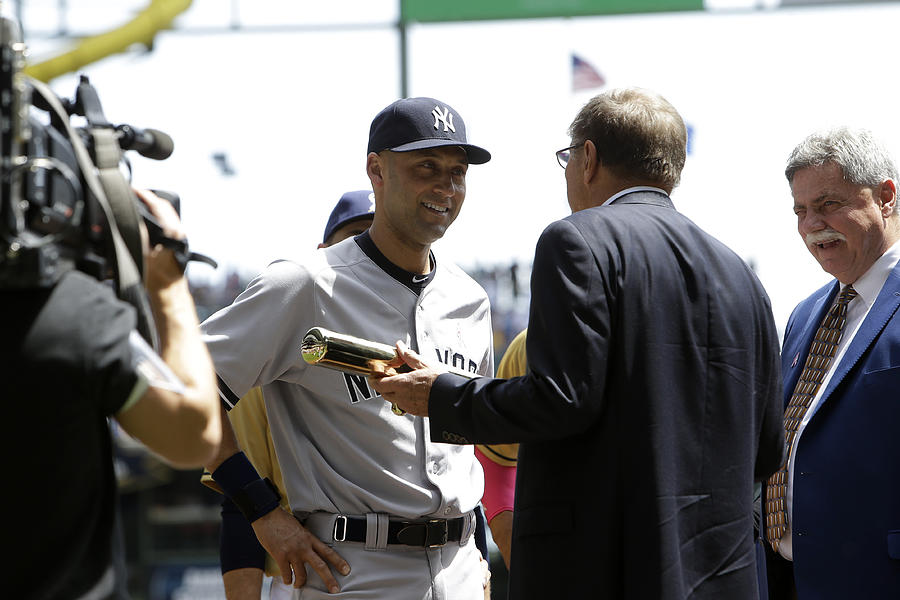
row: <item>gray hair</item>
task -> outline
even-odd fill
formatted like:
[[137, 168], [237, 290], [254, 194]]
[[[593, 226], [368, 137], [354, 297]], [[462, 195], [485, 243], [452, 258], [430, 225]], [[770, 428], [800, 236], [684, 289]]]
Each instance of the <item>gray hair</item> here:
[[[888, 179], [898, 182], [898, 172], [895, 163], [882, 143], [869, 130], [841, 127], [813, 133], [793, 149], [784, 172], [788, 182], [792, 183], [795, 174], [802, 169], [821, 166], [831, 162], [841, 167], [845, 181], [853, 184], [875, 188]], [[900, 207], [899, 202], [895, 209], [895, 215]]]

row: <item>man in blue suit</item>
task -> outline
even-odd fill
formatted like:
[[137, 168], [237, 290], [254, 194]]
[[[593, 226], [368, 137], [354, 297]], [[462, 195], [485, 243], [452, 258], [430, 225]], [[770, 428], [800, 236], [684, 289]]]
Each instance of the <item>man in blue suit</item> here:
[[[898, 169], [881, 144], [867, 131], [842, 128], [811, 135], [792, 151], [785, 173], [792, 190], [798, 230], [812, 256], [836, 279], [799, 304], [789, 319], [782, 350], [787, 454], [785, 466], [768, 481], [765, 505], [770, 597], [807, 599], [900, 598], [900, 435], [896, 432], [900, 419], [900, 218], [897, 199]], [[823, 336], [823, 322], [830, 333]]]
[[558, 152], [572, 215], [547, 226], [537, 245], [532, 273], [531, 304], [526, 345], [528, 373], [512, 379], [467, 379], [452, 373], [439, 374], [401, 347], [402, 358], [417, 370], [373, 383], [380, 393], [414, 415], [428, 415], [431, 440], [455, 443], [521, 441], [518, 455], [509, 594], [515, 600], [605, 598], [621, 600], [740, 600], [758, 597], [752, 511], [754, 484], [772, 474], [782, 462], [781, 391], [777, 335], [767, 296], [755, 275], [741, 258], [677, 211], [669, 195], [678, 182], [685, 160], [686, 130], [678, 111], [660, 95], [639, 88], [607, 91], [588, 102], [570, 125], [571, 146]]

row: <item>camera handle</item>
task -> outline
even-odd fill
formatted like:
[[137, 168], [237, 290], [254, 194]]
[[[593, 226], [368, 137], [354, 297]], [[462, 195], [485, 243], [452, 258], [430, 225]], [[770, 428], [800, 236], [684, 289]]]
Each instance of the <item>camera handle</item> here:
[[[189, 261], [203, 262], [214, 268], [218, 268], [218, 264], [213, 258], [190, 250], [187, 239], [174, 239], [165, 235], [162, 227], [156, 219], [143, 204], [139, 204], [139, 211], [144, 221], [148, 232], [149, 241], [151, 245], [159, 244], [173, 251], [175, 258], [183, 274]], [[160, 194], [160, 190], [154, 190], [155, 193]]]

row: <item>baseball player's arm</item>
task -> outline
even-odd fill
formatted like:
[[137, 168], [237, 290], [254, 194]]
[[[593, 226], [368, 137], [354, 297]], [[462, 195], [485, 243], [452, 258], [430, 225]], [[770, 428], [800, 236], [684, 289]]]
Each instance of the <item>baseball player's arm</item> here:
[[[250, 523], [231, 499], [223, 494], [219, 554], [225, 595], [228, 600], [258, 600], [261, 594], [267, 554], [260, 544]], [[266, 457], [255, 451], [254, 437], [265, 436], [265, 425], [259, 432], [260, 420], [266, 418], [260, 388], [252, 388], [229, 413], [229, 420], [241, 446], [246, 446], [245, 453], [257, 470], [269, 477], [273, 470], [259, 461]], [[221, 487], [213, 481], [210, 472], [205, 469], [201, 482], [221, 493]]]
[[505, 564], [508, 570], [510, 563], [511, 543], [513, 524], [513, 511], [510, 509], [499, 512], [494, 518], [490, 520], [489, 525], [492, 537], [500, 552]]
[[222, 516], [220, 542], [220, 560], [225, 593], [227, 600], [259, 600], [261, 594], [266, 554], [256, 537], [251, 525], [233, 502], [225, 496], [222, 505]]
[[[485, 491], [482, 500], [493, 539], [497, 545], [507, 567], [509, 566], [513, 517], [514, 497], [518, 444], [505, 445], [477, 445], [475, 453], [485, 472]], [[522, 330], [509, 344], [498, 366], [497, 377], [503, 379], [524, 375], [527, 370], [526, 342], [526, 330]]]
[[[340, 589], [329, 567], [329, 563], [345, 576], [350, 572], [350, 566], [340, 555], [308, 531], [287, 511], [278, 506], [276, 496], [275, 505], [262, 515], [247, 515], [259, 542], [273, 558], [281, 571], [284, 584], [299, 588], [306, 584], [306, 564], [318, 573], [331, 593], [338, 593]], [[241, 451], [227, 415], [223, 413], [223, 441], [215, 458], [207, 467], [211, 472], [215, 481], [220, 484], [230, 498], [251, 486], [257, 486], [261, 478]]]
[[512, 516], [516, 468], [503, 466], [493, 461], [482, 453], [476, 445], [475, 454], [482, 466], [485, 478], [485, 489], [482, 500], [491, 534], [508, 569], [511, 544], [512, 522]]
[[226, 600], [260, 600], [262, 587], [264, 571], [262, 569], [250, 568], [240, 568], [227, 571], [222, 574], [225, 590], [225, 594]]
[[[281, 575], [267, 559], [268, 555], [257, 539], [251, 524], [229, 497], [223, 496], [221, 517], [220, 562], [226, 597], [230, 600], [258, 600], [261, 593], [264, 574]], [[268, 421], [261, 387], [255, 387], [246, 393], [228, 414], [230, 424], [244, 453], [261, 476], [269, 477], [282, 496], [281, 505], [285, 508], [289, 507], [284, 494], [284, 484], [274, 451], [268, 428]], [[221, 493], [222, 489], [213, 481], [210, 473], [205, 470], [201, 481]]]

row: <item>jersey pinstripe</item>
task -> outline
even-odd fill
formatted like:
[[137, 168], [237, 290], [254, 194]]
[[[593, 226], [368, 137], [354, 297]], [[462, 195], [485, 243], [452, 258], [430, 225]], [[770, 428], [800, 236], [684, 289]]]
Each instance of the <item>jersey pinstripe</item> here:
[[471, 447], [430, 442], [427, 418], [393, 415], [388, 404], [373, 392], [365, 379], [306, 364], [299, 355], [302, 337], [313, 325], [387, 344], [402, 340], [426, 358], [485, 375], [494, 374], [489, 302], [484, 291], [458, 267], [436, 260], [429, 283], [417, 291], [390, 274], [383, 257], [368, 255], [353, 238], [297, 261], [278, 261], [269, 266], [230, 306], [209, 318], [202, 327], [226, 397], [238, 399], [253, 386], [262, 386], [273, 439], [294, 512], [324, 511], [354, 514], [381, 512], [403, 517], [458, 517], [476, 506], [483, 492], [483, 474]]

